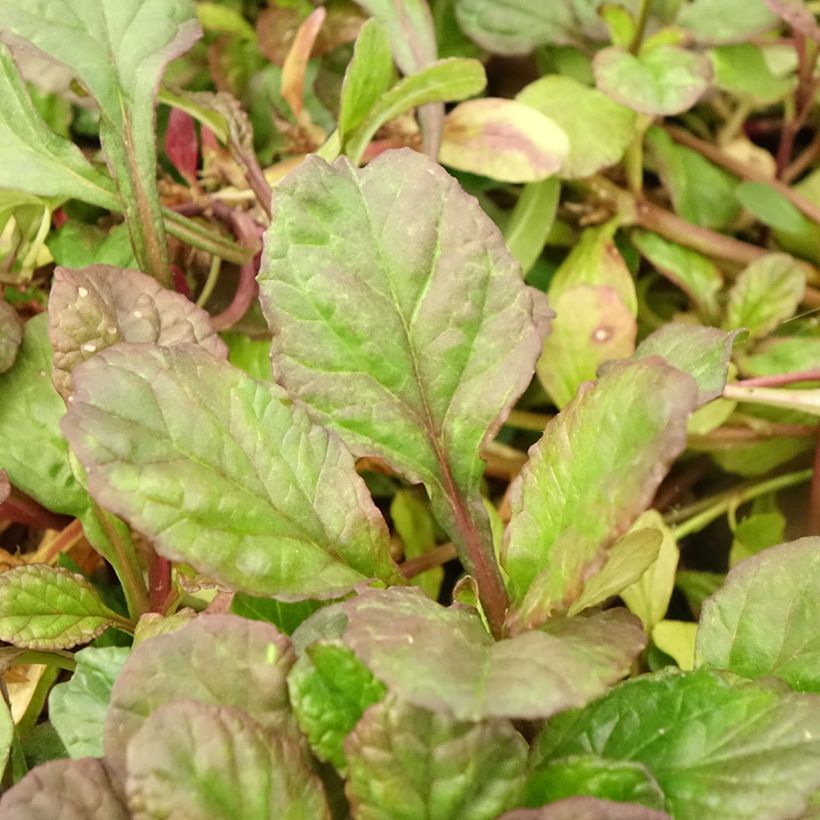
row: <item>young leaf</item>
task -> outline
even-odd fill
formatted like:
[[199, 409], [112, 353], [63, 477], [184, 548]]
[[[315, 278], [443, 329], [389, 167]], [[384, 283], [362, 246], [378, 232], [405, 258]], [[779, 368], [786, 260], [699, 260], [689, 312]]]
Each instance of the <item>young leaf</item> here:
[[53, 350], [53, 380], [58, 391], [65, 399], [73, 393], [71, 372], [74, 367], [117, 342], [154, 343], [164, 347], [194, 342], [219, 359], [227, 356], [226, 347], [213, 328], [208, 315], [180, 294], [165, 289], [154, 279], [139, 272], [102, 265], [95, 265], [81, 270], [56, 269], [49, 300], [49, 337]]
[[569, 149], [568, 137], [553, 120], [530, 107], [513, 100], [491, 97], [485, 97], [466, 101], [455, 107], [446, 117], [439, 159], [442, 164], [504, 182], [523, 183], [542, 180], [556, 173], [564, 161]]
[[343, 639], [382, 682], [403, 701], [435, 711], [445, 711], [457, 719], [473, 721], [497, 717], [534, 719], [548, 716], [577, 703], [587, 702], [624, 675], [645, 641], [636, 620], [620, 609], [585, 618], [581, 617], [550, 624], [550, 632], [534, 631], [494, 643], [477, 616], [464, 610], [446, 609], [413, 590], [397, 587], [387, 591], [372, 590], [340, 606], [349, 619]]
[[697, 639], [696, 665], [729, 670], [745, 677], [756, 678], [772, 675], [780, 678], [799, 691], [820, 692], [820, 628], [820, 538], [806, 538], [769, 549], [742, 562], [729, 573], [723, 586], [703, 604]]
[[360, 172], [342, 159], [332, 166], [311, 157], [274, 190], [275, 218], [268, 232], [259, 282], [263, 308], [274, 335], [272, 358], [275, 376], [358, 453], [384, 457], [411, 480], [427, 485], [435, 514], [459, 548], [467, 566], [482, 588], [500, 584], [491, 563], [489, 527], [478, 485], [484, 467], [480, 450], [528, 383], [542, 344], [534, 293], [523, 285], [519, 268], [506, 251], [499, 232], [480, 209], [441, 168], [415, 152], [385, 152]]
[[728, 328], [746, 328], [752, 338], [767, 336], [781, 321], [791, 318], [802, 299], [805, 287], [805, 270], [792, 256], [780, 253], [772, 253], [752, 262], [740, 275], [730, 291], [724, 326]]
[[23, 334], [23, 326], [16, 310], [0, 297], [0, 374], [4, 373], [12, 367], [16, 358]]
[[610, 47], [598, 53], [592, 63], [598, 88], [614, 100], [638, 112], [649, 115], [670, 115], [682, 113], [693, 107], [709, 86], [712, 75], [711, 64], [706, 56], [671, 45], [661, 45], [637, 56], [622, 48]]
[[697, 624], [688, 621], [662, 620], [652, 628], [651, 636], [654, 646], [673, 659], [680, 669], [690, 672], [694, 667], [695, 647]]
[[288, 677], [288, 687], [295, 717], [318, 758], [329, 762], [342, 773], [346, 768], [346, 760], [343, 748], [344, 741], [368, 707], [382, 699], [386, 689], [358, 659], [352, 651], [339, 643], [319, 641], [311, 644], [293, 666]]
[[114, 682], [131, 650], [127, 647], [111, 646], [98, 648], [88, 647], [74, 654], [78, 666], [70, 681], [56, 685], [49, 694], [48, 709], [49, 718], [71, 758], [103, 757], [103, 732], [106, 715]]
[[91, 640], [110, 627], [124, 625], [124, 619], [104, 605], [91, 585], [83, 576], [62, 569], [39, 564], [27, 564], [0, 573], [0, 639], [21, 647], [36, 649], [59, 649], [68, 648]]
[[102, 352], [72, 372], [76, 391], [63, 427], [75, 453], [88, 471], [90, 491], [106, 509], [116, 512], [153, 540], [158, 550], [169, 559], [186, 561], [206, 575], [243, 591], [266, 595], [332, 597], [374, 577], [393, 583], [401, 580], [390, 558], [386, 527], [356, 471], [352, 457], [339, 440], [317, 425], [274, 383], [259, 383], [198, 347], [186, 345], [169, 348], [122, 344]]
[[571, 797], [535, 809], [518, 809], [502, 815], [498, 820], [671, 820], [668, 814], [631, 803], [616, 802], [589, 797]]
[[156, 709], [128, 743], [126, 796], [135, 820], [148, 820], [159, 817], [195, 817], [199, 820], [223, 820], [227, 818], [312, 818], [327, 820], [331, 817], [320, 781], [312, 771], [295, 741], [276, 736], [238, 708], [181, 700]]
[[[695, 380], [655, 358], [615, 363], [596, 384], [587, 385], [561, 414], [548, 425], [541, 440], [532, 448], [530, 460], [514, 483], [511, 492], [511, 520], [505, 536], [501, 560], [509, 578], [512, 597], [523, 608], [518, 617], [529, 623], [541, 623], [553, 612], [566, 608], [580, 593], [585, 576], [602, 562], [605, 549], [634, 522], [649, 504], [670, 463], [685, 447], [687, 418], [696, 401]], [[608, 446], [600, 446], [605, 434]]]
[[114, 684], [105, 726], [104, 745], [106, 756], [122, 766], [128, 744], [154, 710], [184, 698], [219, 706], [233, 706], [243, 710], [266, 729], [288, 737], [297, 737], [297, 731], [290, 712], [285, 678], [294, 661], [294, 654], [289, 642], [271, 626], [230, 615], [206, 615], [175, 632], [151, 639], [134, 648]]
[[531, 270], [541, 253], [554, 222], [560, 197], [561, 185], [555, 177], [539, 182], [524, 186], [504, 229], [504, 240], [511, 254], [522, 266], [522, 271], [525, 275]]
[[89, 507], [89, 497], [76, 480], [70, 467], [67, 445], [59, 429], [59, 422], [65, 411], [65, 405], [54, 389], [51, 378], [52, 356], [47, 334], [47, 316], [42, 314], [28, 321], [24, 327], [23, 340], [13, 367], [0, 376], [0, 467], [6, 470], [13, 485], [53, 512], [79, 516]]
[[349, 778], [346, 791], [356, 817], [365, 820], [414, 820], [421, 817], [435, 817], [441, 820], [492, 820], [517, 802], [525, 775], [527, 748], [525, 741], [508, 721], [496, 720], [477, 723], [461, 723], [448, 716], [437, 714], [389, 698], [369, 708], [345, 743], [345, 750], [349, 763]]
[[559, 176], [570, 179], [588, 177], [619, 162], [635, 135], [635, 112], [614, 102], [602, 93], [569, 77], [555, 74], [543, 77], [527, 86], [518, 93], [516, 100], [535, 109], [553, 120], [569, 136], [569, 152], [561, 166]]
[[570, 755], [591, 753], [608, 760], [641, 762], [653, 775], [664, 793], [666, 809], [678, 820], [697, 820], [706, 816], [719, 820], [764, 817], [773, 819], [800, 816], [808, 798], [820, 784], [820, 772], [816, 764], [820, 740], [820, 697], [783, 692], [782, 688], [762, 683], [738, 683], [712, 672], [701, 670], [692, 673], [666, 672], [642, 676], [616, 687], [610, 694], [582, 710], [567, 712], [551, 719], [533, 747], [533, 769]]
[[288, 104], [297, 120], [301, 117], [305, 92], [305, 76], [312, 49], [326, 16], [326, 9], [320, 6], [313, 10], [301, 24], [298, 29], [282, 66], [281, 83], [280, 87], [282, 96]]
[[19, 782], [4, 794], [0, 802], [0, 815], [6, 820], [81, 820], [132, 820], [119, 787], [104, 761], [92, 758], [77, 760], [54, 760], [34, 768]]

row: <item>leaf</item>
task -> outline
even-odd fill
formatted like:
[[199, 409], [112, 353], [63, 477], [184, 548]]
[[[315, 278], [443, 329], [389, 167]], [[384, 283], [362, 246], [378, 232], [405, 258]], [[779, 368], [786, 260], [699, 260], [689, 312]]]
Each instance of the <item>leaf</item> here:
[[557, 407], [562, 408], [572, 400], [583, 383], [594, 379], [601, 364], [610, 360], [628, 358], [634, 352], [637, 327], [635, 317], [612, 287], [577, 285], [562, 291], [551, 302], [556, 314], [549, 336], [544, 340], [543, 353], [537, 365], [537, 373], [539, 380]]
[[340, 139], [343, 143], [347, 134], [360, 125], [380, 98], [391, 87], [394, 76], [394, 70], [388, 35], [385, 29], [375, 18], [371, 18], [363, 26], [356, 41], [353, 55], [346, 70], [341, 92], [338, 128]]
[[358, 165], [368, 144], [381, 126], [414, 108], [432, 103], [461, 100], [481, 92], [486, 84], [486, 75], [480, 62], [472, 59], [450, 58], [440, 60], [401, 80], [380, 97], [361, 124], [350, 134], [345, 145], [345, 152], [354, 164]]
[[[39, 195], [78, 199], [106, 209], [117, 210], [121, 207], [115, 184], [108, 175], [94, 167], [73, 142], [52, 132], [43, 121], [28, 93], [7, 47], [0, 44], [0, 173], [0, 186]], [[0, 3], [0, 28], [4, 27], [5, 8]]]
[[58, 392], [66, 399], [73, 393], [71, 373], [74, 367], [117, 342], [154, 343], [164, 347], [195, 342], [217, 358], [226, 358], [226, 347], [213, 328], [208, 314], [180, 294], [165, 289], [154, 279], [134, 270], [125, 270], [105, 265], [94, 265], [80, 270], [56, 268], [49, 299], [49, 338], [54, 352], [53, 379]]
[[642, 806], [587, 797], [572, 797], [535, 809], [519, 809], [502, 815], [498, 820], [669, 820], [669, 815]]
[[[188, 184], [196, 184], [198, 157], [198, 141], [195, 122], [192, 116], [178, 108], [172, 107], [169, 113], [168, 123], [165, 134], [164, 145], [166, 155], [174, 167]], [[204, 4], [200, 3], [200, 10]]]
[[127, 625], [125, 620], [104, 605], [89, 582], [82, 576], [63, 569], [42, 564], [28, 564], [0, 572], [0, 639], [21, 647], [36, 649], [64, 649], [92, 640], [109, 627]]
[[200, 703], [240, 708], [267, 730], [292, 738], [297, 731], [290, 713], [286, 684], [286, 676], [295, 659], [290, 643], [271, 626], [230, 615], [204, 615], [173, 633], [150, 639], [134, 648], [114, 684], [105, 726], [104, 745], [106, 756], [119, 765], [123, 765], [128, 744], [152, 713], [161, 706], [183, 699], [195, 700]]
[[271, 380], [270, 349], [270, 338], [255, 339], [239, 332], [221, 333], [223, 341], [227, 344], [229, 362], [233, 365], [259, 381]]
[[533, 108], [553, 120], [569, 136], [569, 152], [561, 166], [558, 176], [569, 179], [588, 177], [619, 162], [626, 149], [635, 137], [635, 115], [633, 111], [611, 100], [604, 94], [569, 77], [556, 74], [542, 77], [521, 90], [516, 97], [517, 101]]
[[255, 30], [238, 11], [217, 2], [205, 2], [201, 0], [197, 4], [196, 11], [200, 23], [205, 30], [223, 33], [232, 34], [247, 40], [254, 40], [256, 36]]
[[0, 374], [4, 373], [12, 367], [16, 358], [23, 336], [23, 326], [16, 309], [0, 297]]
[[752, 514], [739, 521], [734, 529], [734, 537], [729, 557], [729, 563], [730, 569], [746, 558], [751, 557], [766, 549], [783, 543], [785, 539], [786, 517], [775, 508], [770, 512], [759, 512], [753, 505]]
[[508, 721], [495, 720], [478, 723], [464, 723], [447, 716], [426, 711], [391, 698], [369, 708], [344, 745], [350, 769], [346, 791], [356, 817], [362, 820], [414, 820], [421, 817], [435, 817], [441, 820], [492, 820], [516, 803], [525, 775], [527, 747], [524, 740]]
[[71, 758], [103, 757], [103, 729], [113, 684], [130, 652], [130, 648], [113, 646], [100, 648], [88, 647], [74, 654], [78, 666], [70, 681], [56, 685], [49, 694], [48, 709], [49, 718]]
[[322, 602], [309, 600], [294, 602], [285, 602], [267, 598], [260, 598], [241, 593], [235, 593], [232, 598], [231, 605], [231, 612], [244, 618], [261, 621], [273, 624], [281, 632], [290, 636], [297, 629], [299, 625], [322, 607]]
[[323, 7], [318, 7], [312, 11], [299, 27], [282, 66], [281, 83], [281, 95], [286, 100], [297, 120], [302, 114], [305, 87], [305, 76], [308, 63], [314, 43], [325, 19], [326, 11]]
[[0, 699], [0, 777], [5, 772], [14, 740], [14, 722], [9, 707], [4, 699]]
[[820, 43], [820, 27], [817, 23], [813, 9], [809, 8], [803, 0], [763, 0], [765, 6], [787, 23], [794, 30], [802, 33]]
[[653, 809], [663, 809], [663, 795], [653, 777], [643, 765], [629, 761], [614, 761], [587, 754], [579, 754], [551, 761], [538, 767], [528, 778], [523, 803], [528, 806], [536, 807], [574, 796], [586, 796], [626, 803], [638, 804]]
[[636, 56], [625, 49], [617, 47], [606, 48], [598, 53], [593, 61], [593, 68], [598, 88], [614, 100], [640, 113], [654, 116], [679, 114], [692, 108], [707, 89], [712, 77], [711, 64], [705, 56], [671, 45], [661, 45]]
[[735, 195], [740, 203], [758, 219], [768, 226], [773, 228], [788, 236], [799, 236], [806, 232], [815, 230], [815, 225], [804, 216], [787, 198], [764, 183], [746, 181], [739, 184], [735, 190]]
[[561, 190], [560, 184], [556, 178], [550, 178], [537, 183], [531, 183], [524, 186], [504, 229], [504, 239], [510, 254], [522, 265], [522, 272], [526, 275], [532, 268], [541, 254], [555, 219]]
[[331, 166], [310, 157], [274, 190], [274, 220], [268, 232], [259, 281], [263, 310], [274, 333], [272, 356], [275, 379], [308, 405], [316, 417], [340, 435], [356, 453], [382, 456], [411, 481], [424, 483], [431, 496], [434, 514], [460, 549], [470, 573], [475, 571], [475, 530], [481, 533], [483, 553], [492, 540], [478, 484], [484, 467], [480, 450], [528, 383], [541, 346], [540, 309], [495, 228], [477, 204], [441, 168], [414, 151], [386, 152], [359, 172], [343, 159]]
[[257, 382], [196, 346], [178, 346], [171, 348], [120, 344], [93, 357], [72, 373], [76, 391], [63, 427], [76, 455], [89, 473], [89, 486], [98, 503], [129, 521], [135, 529], [151, 538], [163, 556], [192, 564], [200, 573], [245, 592], [290, 597], [332, 597], [374, 577], [397, 582], [400, 578], [389, 556], [387, 529], [356, 471], [352, 457], [339, 440], [313, 423], [277, 384]]
[[704, 600], [714, 593], [722, 584], [725, 578], [724, 574], [702, 571], [681, 569], [676, 573], [675, 584], [685, 596], [692, 612], [698, 617]]
[[820, 538], [805, 538], [764, 551], [738, 564], [727, 576], [724, 585], [704, 602], [697, 636], [696, 665], [729, 670], [750, 679], [772, 675], [781, 678], [797, 691], [820, 692], [820, 671], [817, 666], [820, 655], [820, 631], [817, 626], [820, 613], [820, 551]]
[[761, 376], [809, 370], [815, 367], [820, 359], [820, 338], [808, 336], [797, 336], [793, 337], [773, 337], [764, 341], [750, 353], [740, 355], [738, 363], [743, 373], [750, 376]]
[[697, 405], [701, 406], [722, 395], [727, 379], [733, 343], [738, 332], [726, 333], [715, 328], [681, 323], [670, 322], [665, 324], [641, 342], [634, 354], [634, 359], [658, 356], [677, 369], [692, 376], [698, 386]]
[[491, 97], [485, 97], [464, 102], [450, 111], [445, 119], [443, 137], [439, 158], [442, 164], [504, 182], [521, 183], [540, 181], [556, 173], [564, 161], [569, 149], [567, 135], [553, 120], [532, 108], [514, 100]]
[[46, 243], [55, 263], [60, 266], [68, 268], [82, 268], [95, 264], [113, 265], [119, 268], [135, 268], [136, 264], [130, 242], [127, 226], [124, 222], [117, 225], [107, 232], [95, 226], [72, 220], [62, 226], [58, 231], [50, 233]]
[[65, 411], [64, 403], [54, 389], [51, 378], [52, 356], [47, 336], [47, 316], [39, 315], [28, 321], [23, 329], [23, 340], [13, 367], [0, 376], [0, 467], [6, 470], [13, 485], [53, 512], [81, 516], [89, 504], [88, 496], [75, 479], [68, 460], [68, 448], [58, 426]]
[[226, 818], [310, 818], [329, 820], [330, 816], [321, 783], [311, 770], [294, 741], [276, 736], [238, 708], [181, 700], [156, 709], [129, 742], [127, 754], [128, 776], [126, 787], [129, 807], [135, 820], [151, 820], [158, 817], [195, 817], [199, 820], [222, 820]]
[[631, 239], [636, 248], [658, 272], [684, 291], [695, 305], [703, 318], [708, 321], [717, 318], [720, 309], [719, 293], [723, 285], [723, 277], [717, 266], [709, 259], [693, 250], [671, 242], [657, 234], [640, 230], [631, 233]]
[[[604, 550], [620, 536], [648, 506], [669, 465], [685, 446], [687, 418], [695, 403], [696, 387], [692, 378], [655, 359], [616, 363], [597, 383], [586, 386], [561, 414], [548, 424], [541, 440], [532, 449], [529, 461], [511, 487], [511, 517], [500, 559], [509, 577], [511, 598], [522, 607], [519, 617], [540, 622], [552, 612], [567, 607], [580, 593], [585, 576], [603, 561]], [[607, 447], [601, 447], [602, 435], [606, 435]]]
[[779, 76], [773, 72], [766, 61], [764, 52], [760, 47], [747, 43], [728, 45], [712, 49], [709, 54], [713, 65], [715, 85], [722, 90], [745, 97], [759, 105], [768, 105], [779, 101], [794, 88], [795, 80], [793, 76]]
[[746, 328], [752, 338], [767, 336], [782, 321], [792, 317], [802, 299], [805, 287], [805, 271], [794, 258], [782, 253], [771, 253], [752, 262], [738, 277], [729, 293], [724, 328]]
[[197, 613], [189, 608], [183, 608], [170, 615], [163, 616], [155, 612], [148, 612], [141, 615], [134, 631], [134, 646], [147, 640], [163, 635], [169, 634], [178, 630], [197, 617]]
[[103, 760], [86, 758], [79, 760], [55, 760], [34, 768], [19, 782], [5, 793], [0, 803], [0, 815], [7, 820], [130, 820], [130, 815], [116, 783]]
[[780, 688], [764, 683], [736, 683], [716, 673], [700, 670], [692, 673], [670, 672], [645, 675], [618, 686], [606, 696], [582, 710], [565, 713], [552, 718], [533, 746], [534, 771], [544, 764], [569, 755], [591, 753], [610, 760], [641, 762], [657, 780], [665, 796], [667, 810], [678, 820], [706, 817], [716, 820], [766, 817], [774, 819], [799, 816], [808, 798], [820, 782], [820, 773], [816, 765], [820, 736], [820, 700], [814, 696], [786, 693]]
[[694, 0], [682, 7], [677, 19], [677, 23], [688, 30], [698, 42], [707, 44], [739, 42], [747, 41], [749, 37], [774, 27], [777, 22], [777, 17], [766, 8], [766, 0]]
[[636, 621], [622, 610], [551, 623], [551, 632], [534, 631], [494, 643], [477, 616], [465, 610], [447, 609], [411, 589], [397, 587], [384, 591], [371, 590], [340, 605], [349, 620], [342, 639], [389, 690], [408, 703], [468, 721], [500, 717], [531, 719], [546, 717], [574, 704], [587, 702], [624, 675], [645, 641]]
[[288, 677], [288, 686], [294, 715], [317, 757], [332, 764], [341, 772], [345, 772], [347, 763], [343, 748], [344, 740], [357, 723], [366, 709], [384, 697], [385, 688], [358, 659], [352, 651], [339, 643], [319, 641], [311, 644], [296, 662]]
[[667, 655], [674, 659], [680, 669], [687, 671], [692, 670], [694, 665], [696, 630], [698, 626], [694, 623], [671, 620], [661, 620], [652, 629], [652, 639], [655, 646]]
[[[393, 497], [390, 507], [390, 516], [396, 533], [401, 540], [404, 550], [404, 560], [416, 558], [437, 547], [436, 525], [427, 501], [411, 490], [399, 490]], [[410, 582], [424, 590], [427, 595], [434, 600], [438, 599], [444, 575], [444, 568], [439, 566], [430, 569], [413, 577]]]

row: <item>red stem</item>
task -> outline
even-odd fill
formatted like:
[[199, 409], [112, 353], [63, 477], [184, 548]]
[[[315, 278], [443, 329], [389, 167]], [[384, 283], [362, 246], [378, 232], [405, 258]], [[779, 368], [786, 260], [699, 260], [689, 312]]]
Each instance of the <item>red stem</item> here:
[[173, 593], [172, 578], [172, 562], [152, 551], [149, 561], [148, 570], [149, 592], [149, 601], [150, 611], [165, 614], [169, 602]]
[[71, 523], [72, 517], [56, 514], [45, 508], [33, 499], [11, 486], [8, 495], [0, 504], [0, 519], [4, 519], [29, 526], [36, 529], [44, 529], [61, 530]]
[[736, 386], [751, 387], [777, 387], [802, 382], [820, 381], [820, 369], [805, 371], [770, 375], [746, 379], [736, 382]]
[[807, 529], [808, 535], [820, 535], [820, 427], [818, 432], [813, 465], [813, 476], [810, 486], [807, 519]]

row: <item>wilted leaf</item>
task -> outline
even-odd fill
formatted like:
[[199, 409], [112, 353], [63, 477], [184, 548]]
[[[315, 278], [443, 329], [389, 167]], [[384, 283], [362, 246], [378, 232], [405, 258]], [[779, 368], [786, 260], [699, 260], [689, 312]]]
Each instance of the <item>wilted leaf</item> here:
[[539, 808], [529, 809], [519, 809], [502, 815], [498, 820], [670, 820], [669, 815], [643, 806], [588, 797], [571, 797]]
[[698, 42], [710, 44], [738, 42], [745, 42], [751, 36], [772, 28], [777, 22], [777, 17], [766, 8], [766, 0], [695, 0], [681, 7], [677, 20], [678, 24], [687, 29]]
[[226, 347], [212, 327], [208, 314], [180, 294], [165, 289], [153, 278], [134, 270], [125, 270], [105, 265], [95, 265], [81, 270], [56, 269], [49, 299], [49, 337], [53, 350], [53, 380], [58, 391], [65, 399], [73, 393], [71, 372], [74, 367], [117, 342], [154, 343], [166, 347], [184, 343], [198, 344], [217, 358], [226, 358]]
[[89, 646], [75, 654], [77, 667], [70, 681], [56, 685], [49, 694], [48, 708], [49, 718], [71, 758], [103, 757], [103, 729], [113, 684], [131, 650], [126, 647], [111, 646], [98, 648]]
[[710, 51], [716, 86], [722, 90], [743, 96], [760, 105], [771, 104], [781, 99], [792, 90], [796, 82], [794, 76], [778, 76], [772, 72], [760, 47], [749, 43], [716, 47]]
[[666, 809], [678, 820], [735, 820], [764, 817], [774, 820], [799, 816], [820, 781], [817, 757], [820, 746], [820, 697], [787, 693], [782, 688], [762, 683], [736, 683], [716, 673], [701, 670], [693, 673], [667, 672], [641, 676], [617, 687], [603, 698], [580, 711], [572, 711], [553, 717], [534, 745], [534, 768], [569, 755], [592, 753], [608, 760], [641, 762], [657, 780], [665, 797]]
[[518, 93], [516, 100], [535, 109], [550, 118], [565, 132], [569, 139], [569, 151], [558, 174], [563, 178], [581, 178], [590, 176], [618, 162], [635, 135], [635, 112], [610, 100], [606, 95], [569, 77], [556, 74], [543, 77], [527, 86]]
[[188, 562], [207, 576], [250, 593], [304, 597], [331, 597], [373, 577], [399, 582], [399, 576], [389, 556], [388, 534], [347, 449], [337, 438], [313, 423], [277, 384], [257, 382], [196, 346], [165, 347], [122, 344], [98, 354], [73, 372], [75, 393], [63, 426], [76, 454], [88, 471], [91, 491], [104, 507], [120, 515], [152, 540], [165, 557]]
[[123, 618], [104, 605], [91, 585], [84, 577], [60, 568], [39, 564], [27, 564], [0, 573], [0, 639], [21, 647], [37, 649], [63, 649], [92, 640], [110, 626], [127, 625]]
[[330, 816], [321, 783], [311, 769], [294, 741], [276, 735], [238, 708], [186, 700], [181, 700], [156, 709], [128, 743], [126, 794], [134, 820], [154, 820], [159, 817], [194, 817], [198, 820], [224, 820], [228, 818], [302, 818], [329, 820]]
[[10, 369], [14, 363], [23, 335], [23, 326], [15, 309], [0, 297], [0, 374], [4, 373]]
[[369, 708], [344, 745], [349, 764], [349, 778], [346, 791], [356, 817], [362, 820], [414, 820], [421, 817], [435, 817], [441, 820], [494, 820], [499, 813], [516, 804], [525, 776], [527, 749], [525, 741], [508, 721], [496, 720], [477, 723], [461, 723], [447, 716], [430, 712], [390, 698]]
[[569, 149], [567, 135], [553, 120], [529, 106], [513, 100], [489, 97], [465, 101], [454, 108], [446, 117], [439, 159], [444, 164], [462, 171], [466, 171], [504, 182], [519, 183], [540, 181], [556, 173], [565, 160]]

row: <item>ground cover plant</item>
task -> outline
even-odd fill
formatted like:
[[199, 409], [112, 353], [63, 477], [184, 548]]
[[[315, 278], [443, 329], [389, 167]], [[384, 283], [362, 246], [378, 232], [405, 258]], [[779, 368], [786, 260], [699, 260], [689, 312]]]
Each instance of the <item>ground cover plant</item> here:
[[800, 0], [327, 0], [223, 0], [0, 0], [0, 775], [0, 818], [437, 818], [453, 818], [813, 818], [820, 812], [820, 146], [817, 4]]

